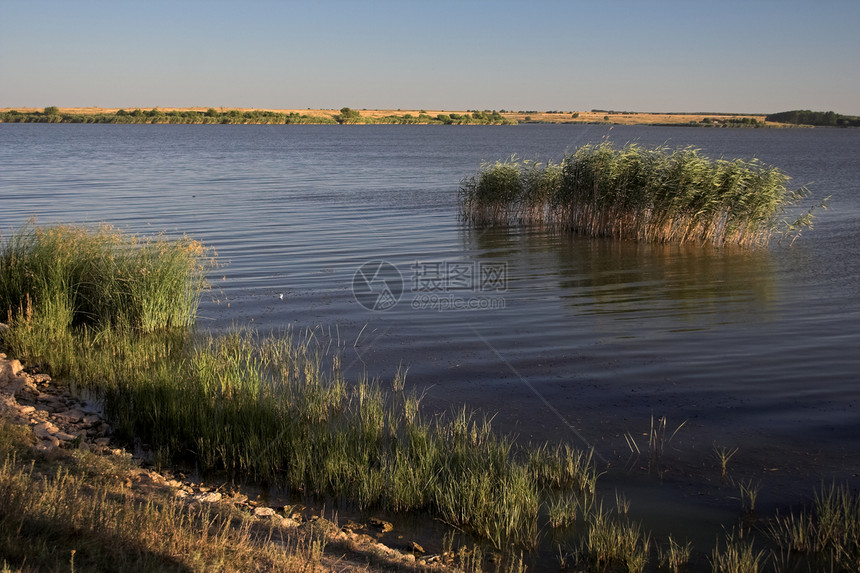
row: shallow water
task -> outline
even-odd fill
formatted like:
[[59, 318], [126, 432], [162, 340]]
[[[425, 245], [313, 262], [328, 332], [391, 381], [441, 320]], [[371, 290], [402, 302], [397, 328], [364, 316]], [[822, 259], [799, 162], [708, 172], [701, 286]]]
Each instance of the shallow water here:
[[[678, 471], [690, 475], [712, 465], [713, 443], [741, 447], [736, 463], [751, 474], [767, 468], [772, 491], [799, 496], [824, 477], [848, 478], [860, 472], [860, 383], [860, 130], [762, 130], [552, 125], [501, 127], [404, 126], [200, 126], [0, 125], [0, 230], [9, 231], [33, 216], [40, 222], [107, 222], [132, 231], [189, 234], [217, 250], [222, 266], [211, 274], [212, 289], [200, 306], [200, 326], [218, 331], [242, 323], [268, 329], [309, 329], [341, 348], [348, 372], [390, 379], [400, 364], [409, 367], [408, 384], [427, 389], [426, 406], [437, 409], [463, 403], [497, 413], [496, 423], [528, 440], [565, 440], [592, 447], [611, 467], [624, 467], [630, 455], [624, 434], [644, 440], [652, 418], [666, 417], [671, 428], [687, 421], [666, 449], [679, 458]], [[621, 243], [518, 229], [473, 230], [458, 222], [456, 202], [459, 179], [474, 173], [481, 161], [507, 158], [560, 159], [565, 150], [606, 139], [650, 145], [695, 146], [711, 157], [756, 158], [786, 170], [795, 186], [808, 185], [817, 200], [830, 195], [829, 207], [794, 245], [772, 244], [768, 249], [742, 250]], [[369, 310], [359, 303], [380, 300], [352, 294], [358, 268], [371, 261], [385, 261], [394, 268], [389, 285], [402, 288], [398, 302], [387, 311]]]

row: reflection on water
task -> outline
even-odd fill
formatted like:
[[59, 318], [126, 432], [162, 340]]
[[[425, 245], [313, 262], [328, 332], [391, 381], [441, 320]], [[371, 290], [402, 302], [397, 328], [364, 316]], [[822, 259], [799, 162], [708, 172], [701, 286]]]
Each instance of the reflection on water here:
[[571, 234], [515, 227], [469, 228], [461, 232], [464, 248], [482, 258], [506, 261], [512, 287], [530, 288], [552, 277], [557, 284], [559, 298], [577, 315], [618, 315], [617, 320], [645, 320], [668, 317], [687, 322], [686, 328], [703, 329], [702, 315], [715, 315], [721, 325], [747, 321], [752, 313], [761, 319], [772, 308], [777, 293], [771, 254], [765, 249], [717, 248], [709, 246], [643, 243], [579, 237]]

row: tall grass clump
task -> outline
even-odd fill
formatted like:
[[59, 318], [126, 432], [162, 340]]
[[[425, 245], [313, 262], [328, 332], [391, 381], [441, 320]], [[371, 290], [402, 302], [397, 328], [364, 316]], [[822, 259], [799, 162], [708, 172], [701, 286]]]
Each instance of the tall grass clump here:
[[597, 145], [585, 145], [556, 164], [519, 161], [515, 156], [506, 161], [482, 164], [476, 174], [461, 181], [459, 195], [462, 217], [476, 224], [549, 224], [587, 236], [659, 242], [753, 245], [766, 244], [775, 233], [797, 233], [811, 225], [811, 214], [807, 213], [790, 223], [781, 220], [788, 208], [807, 196], [806, 189], [792, 190], [787, 189], [788, 176], [775, 167], [766, 166], [755, 160], [711, 160], [692, 148], [672, 149], [661, 147], [650, 149], [631, 143], [619, 149], [608, 141]]
[[0, 236], [0, 314], [11, 322], [25, 317], [39, 320], [41, 327], [57, 332], [72, 326], [86, 326], [98, 329], [112, 327], [129, 328], [143, 332], [191, 325], [194, 321], [199, 297], [204, 284], [206, 253], [199, 242], [187, 238], [171, 239], [161, 236], [151, 238], [126, 234], [110, 227], [57, 226], [45, 227], [26, 225], [7, 237]]
[[845, 485], [837, 486], [835, 484], [816, 492], [812, 510], [805, 509], [799, 512], [792, 512], [784, 516], [778, 515], [770, 522], [769, 535], [781, 550], [790, 555], [806, 557], [809, 561], [829, 570], [846, 571], [860, 571], [860, 496]]
[[753, 541], [746, 542], [742, 540], [742, 534], [735, 535], [734, 531], [725, 534], [725, 548], [721, 548], [718, 538], [710, 557], [712, 573], [758, 573], [766, 564], [768, 557], [763, 549], [756, 551]]

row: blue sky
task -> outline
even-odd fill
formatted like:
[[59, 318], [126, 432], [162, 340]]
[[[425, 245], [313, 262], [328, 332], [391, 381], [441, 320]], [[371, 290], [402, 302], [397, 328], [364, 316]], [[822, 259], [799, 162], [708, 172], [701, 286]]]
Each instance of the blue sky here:
[[93, 1], [0, 0], [0, 107], [49, 106], [153, 107], [188, 106], [283, 108], [341, 108], [583, 110], [771, 112], [802, 108], [860, 115], [860, 1], [583, 1], [318, 1]]

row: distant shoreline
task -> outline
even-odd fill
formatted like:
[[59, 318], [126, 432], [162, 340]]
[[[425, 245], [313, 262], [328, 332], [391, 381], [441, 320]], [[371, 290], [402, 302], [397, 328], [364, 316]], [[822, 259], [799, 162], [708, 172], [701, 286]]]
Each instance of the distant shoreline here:
[[75, 123], [174, 124], [444, 124], [471, 125], [512, 125], [524, 123], [693, 126], [718, 127], [783, 127], [789, 124], [765, 122], [766, 114], [625, 112], [605, 110], [577, 111], [449, 110], [360, 109], [303, 109], [207, 108], [203, 107], [131, 109], [109, 108], [70, 108], [53, 107], [49, 108], [0, 108], [0, 123]]

